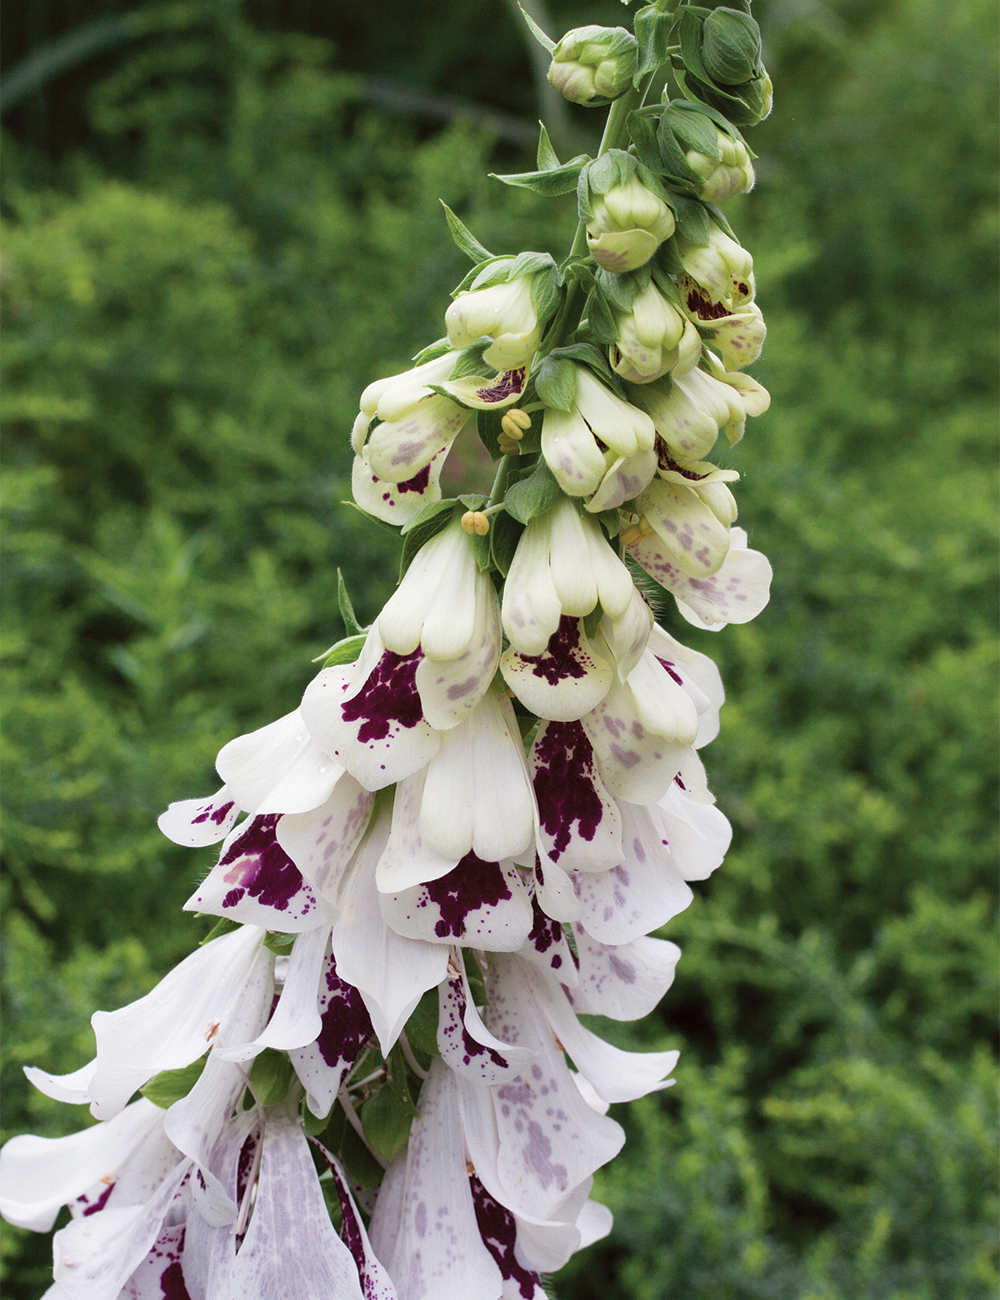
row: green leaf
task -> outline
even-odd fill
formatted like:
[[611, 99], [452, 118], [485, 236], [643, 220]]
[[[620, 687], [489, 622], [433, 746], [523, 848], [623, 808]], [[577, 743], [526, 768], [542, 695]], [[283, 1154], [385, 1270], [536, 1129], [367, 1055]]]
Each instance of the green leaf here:
[[421, 365], [428, 361], [433, 360], [451, 350], [451, 345], [448, 338], [444, 337], [429, 345], [421, 351], [416, 354], [412, 359], [415, 365]]
[[338, 606], [346, 629], [349, 634], [362, 633], [366, 631], [359, 622], [356, 616], [341, 569], [338, 567], [337, 572], [338, 594]]
[[535, 378], [535, 386], [538, 397], [549, 407], [567, 412], [572, 406], [576, 390], [576, 371], [572, 362], [564, 358], [554, 357], [551, 354], [543, 360]]
[[263, 941], [263, 945], [275, 954], [281, 956], [288, 955], [297, 937], [294, 933], [268, 931]]
[[563, 297], [562, 283], [564, 278], [558, 268], [554, 265], [534, 275], [531, 285], [531, 299], [539, 322], [543, 324], [551, 318], [561, 304]]
[[323, 668], [357, 662], [368, 635], [363, 633], [343, 639], [332, 646], [325, 652], [310, 662], [316, 663], [322, 662]]
[[523, 531], [523, 526], [506, 512], [500, 512], [493, 520], [489, 536], [491, 544], [491, 556], [493, 564], [503, 577], [507, 576], [516, 550], [517, 544]]
[[405, 1033], [410, 1046], [432, 1057], [438, 1053], [437, 1036], [439, 1013], [439, 1002], [437, 989], [430, 989], [424, 993], [405, 1025]]
[[703, 247], [709, 243], [711, 228], [710, 218], [706, 206], [695, 199], [679, 195], [673, 197], [677, 232], [690, 243]]
[[362, 1188], [377, 1188], [384, 1176], [384, 1170], [348, 1119], [342, 1107], [335, 1104], [326, 1132], [329, 1143], [348, 1174]]
[[440, 200], [445, 212], [450, 233], [456, 246], [475, 263], [479, 264], [490, 259], [494, 256], [480, 244], [462, 222], [444, 201]]
[[761, 37], [758, 25], [751, 15], [721, 7], [714, 10], [704, 22], [701, 51], [703, 65], [713, 82], [726, 86], [736, 86], [744, 84], [760, 74]]
[[582, 342], [571, 344], [565, 347], [553, 350], [550, 357], [562, 357], [583, 362], [596, 372], [613, 391], [620, 396], [625, 396], [619, 376], [613, 372], [606, 356], [602, 351], [592, 344]]
[[625, 184], [635, 172], [637, 167], [636, 159], [621, 149], [610, 149], [593, 162], [588, 169], [588, 184], [591, 192], [602, 196], [616, 186]]
[[501, 430], [501, 421], [505, 412], [503, 410], [491, 409], [487, 410], [481, 409], [476, 412], [477, 434], [493, 461], [499, 460], [502, 454], [499, 448], [499, 437]]
[[617, 507], [599, 512], [595, 516], [609, 540], [612, 540], [619, 535], [621, 518], [619, 511]]
[[[483, 354], [488, 347], [492, 346], [494, 341], [490, 336], [484, 335], [467, 347], [461, 350], [449, 376], [449, 380], [456, 380], [470, 376], [481, 378], [491, 378], [498, 372], [483, 360]], [[438, 386], [434, 385], [435, 391], [444, 392]]]
[[239, 923], [227, 917], [223, 917], [215, 921], [215, 922], [208, 934], [201, 940], [198, 946], [203, 946], [217, 938], [241, 928]]
[[596, 285], [586, 302], [585, 313], [589, 330], [598, 343], [608, 345], [617, 339], [617, 328], [605, 295]]
[[556, 47], [556, 43], [550, 39], [519, 3], [519, 8], [524, 19], [534, 39], [551, 55], [554, 51]]
[[707, 106], [697, 105], [689, 101], [677, 101], [668, 106], [664, 111], [662, 122], [672, 130], [685, 151], [693, 150], [718, 160], [723, 156], [718, 141], [718, 128], [700, 109]]
[[478, 1007], [488, 1006], [488, 1000], [484, 977], [478, 961], [471, 949], [463, 949], [463, 957], [474, 1004]]
[[540, 134], [536, 158], [536, 164], [539, 170], [545, 171], [557, 169], [562, 165], [552, 145], [546, 128], [543, 122], [539, 122]]
[[596, 633], [604, 612], [599, 600], [594, 609], [583, 618], [583, 623], [585, 635], [591, 639]]
[[400, 581], [419, 549], [451, 523], [456, 503], [455, 499], [446, 499], [441, 501], [427, 504], [403, 529], [404, 542], [400, 563]]
[[492, 178], [514, 187], [523, 188], [545, 196], [556, 196], [569, 193], [575, 189], [583, 167], [589, 162], [589, 157], [581, 156], [557, 167], [527, 173], [502, 175], [491, 174]]
[[527, 524], [530, 520], [545, 513], [557, 503], [563, 495], [562, 490], [543, 459], [539, 459], [530, 476], [510, 487], [505, 495], [505, 504], [507, 512], [514, 519], [523, 524]]
[[308, 1136], [318, 1136], [327, 1128], [330, 1121], [330, 1114], [320, 1117], [314, 1115], [303, 1098], [300, 1107], [300, 1115], [304, 1130]]
[[353, 509], [371, 523], [398, 536], [400, 531], [398, 527], [388, 523], [369, 513], [359, 506], [352, 500], [341, 500], [340, 504]]
[[387, 1160], [391, 1160], [407, 1141], [414, 1116], [401, 1099], [389, 1086], [383, 1086], [364, 1102], [360, 1116], [365, 1138], [374, 1152]]
[[187, 1096], [199, 1079], [205, 1066], [208, 1057], [206, 1053], [187, 1066], [179, 1069], [160, 1072], [147, 1082], [140, 1090], [141, 1094], [160, 1108], [167, 1109], [177, 1101]]
[[265, 1048], [254, 1060], [250, 1073], [250, 1081], [257, 1099], [262, 1106], [272, 1106], [280, 1104], [286, 1097], [293, 1078], [293, 1067], [286, 1052]]
[[635, 148], [637, 157], [648, 167], [655, 172], [662, 173], [664, 169], [664, 163], [657, 137], [658, 119], [648, 110], [630, 112], [627, 121], [627, 130]]
[[672, 13], [663, 13], [654, 5], [650, 5], [636, 12], [633, 24], [634, 32], [639, 48], [639, 60], [632, 84], [638, 88], [642, 79], [651, 72], [659, 68], [666, 62], [670, 34], [675, 18]]

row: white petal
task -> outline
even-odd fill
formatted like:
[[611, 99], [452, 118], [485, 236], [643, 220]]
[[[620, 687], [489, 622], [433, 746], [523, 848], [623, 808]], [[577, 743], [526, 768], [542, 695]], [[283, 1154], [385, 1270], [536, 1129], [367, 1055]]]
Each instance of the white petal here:
[[306, 813], [285, 815], [277, 822], [276, 835], [278, 843], [319, 896], [331, 906], [335, 905], [343, 872], [356, 850], [368, 825], [373, 802], [373, 794], [366, 790], [348, 773], [338, 783], [329, 799], [318, 808]]
[[111, 1300], [118, 1295], [130, 1276], [145, 1258], [160, 1233], [166, 1216], [190, 1167], [189, 1162], [182, 1160], [146, 1204], [122, 1209], [108, 1209], [89, 1218], [76, 1219], [56, 1234], [53, 1240], [54, 1276], [56, 1283], [74, 1300]]
[[549, 568], [549, 556], [552, 512], [546, 516], [531, 521], [520, 538], [504, 586], [502, 602], [502, 624], [511, 644], [524, 654], [541, 654], [558, 625], [562, 614], [562, 606]]
[[593, 513], [618, 507], [639, 495], [648, 485], [657, 471], [658, 462], [655, 450], [645, 450], [628, 457], [618, 457], [610, 465], [593, 497], [586, 504], [586, 509]]
[[161, 1300], [171, 1294], [181, 1280], [181, 1258], [185, 1232], [185, 1224], [163, 1228], [147, 1255], [128, 1281], [120, 1294], [120, 1300]]
[[620, 1150], [625, 1135], [614, 1121], [594, 1113], [584, 1102], [537, 1002], [529, 976], [531, 968], [512, 957], [497, 959], [489, 989], [488, 1027], [503, 1041], [535, 1048], [539, 1057], [516, 1078], [492, 1090], [499, 1140], [497, 1176], [510, 1209], [542, 1218], [552, 1217], [573, 1189]]
[[587, 557], [585, 562], [592, 573], [596, 583], [598, 598], [606, 615], [615, 620], [625, 614], [632, 600], [634, 587], [631, 575], [607, 540], [601, 527], [595, 519], [586, 516], [582, 518], [583, 530], [587, 543]]
[[315, 1041], [321, 1030], [322, 1024], [318, 1004], [321, 971], [324, 965], [330, 933], [329, 926], [298, 935], [292, 948], [279, 1001], [265, 1029], [246, 1048], [224, 1050], [220, 1054], [231, 1060], [248, 1060], [265, 1047], [285, 1051], [306, 1046]]
[[613, 667], [585, 635], [580, 620], [564, 617], [540, 656], [524, 656], [511, 645], [502, 657], [500, 665], [505, 682], [529, 711], [542, 718], [566, 721], [575, 719], [592, 710], [603, 697], [611, 683]]
[[650, 638], [650, 649], [660, 662], [679, 674], [685, 684], [693, 683], [704, 697], [708, 707], [699, 709], [699, 731], [694, 743], [697, 749], [713, 740], [719, 731], [719, 712], [725, 701], [725, 692], [718, 668], [712, 659], [683, 645], [656, 624]]
[[426, 779], [427, 768], [397, 784], [393, 797], [391, 828], [387, 844], [376, 869], [376, 883], [381, 893], [399, 893], [425, 882], [438, 879], [454, 869], [460, 859], [439, 852], [423, 841], [420, 831], [420, 811]]
[[595, 529], [603, 537], [598, 523], [588, 516], [583, 519], [572, 502], [564, 499], [550, 512], [551, 528], [549, 554], [549, 567], [564, 615], [583, 617], [595, 608], [598, 598], [598, 585], [595, 570], [601, 555], [590, 545]]
[[622, 802], [623, 844], [622, 862], [610, 871], [602, 873], [575, 873], [574, 879], [582, 909], [581, 922], [588, 933], [604, 944], [626, 944], [658, 928], [689, 905], [693, 897], [691, 890], [683, 880], [646, 808]]
[[421, 547], [395, 591], [378, 616], [378, 628], [384, 647], [400, 655], [409, 655], [421, 645], [427, 655], [442, 659], [456, 658], [467, 649], [474, 631], [477, 577], [478, 573], [471, 537], [456, 522], [444, 529]]
[[672, 858], [684, 880], [705, 880], [721, 863], [732, 839], [732, 828], [724, 815], [712, 805], [687, 797], [675, 783], [659, 803], [649, 809], [653, 821], [668, 844]]
[[724, 562], [729, 546], [729, 533], [711, 510], [690, 488], [660, 479], [654, 481], [636, 502], [636, 509], [644, 515], [659, 537], [662, 551], [680, 570], [698, 579], [704, 579], [718, 572]]
[[530, 762], [539, 811], [539, 843], [549, 863], [559, 863], [564, 870], [601, 871], [616, 864], [621, 854], [621, 824], [617, 806], [601, 779], [592, 745], [581, 723], [548, 722], [540, 726], [532, 747]]
[[561, 923], [576, 921], [582, 914], [582, 908], [576, 893], [573, 880], [558, 865], [539, 856], [535, 868], [536, 892], [535, 896], [545, 915]]
[[163, 1111], [144, 1098], [129, 1106], [108, 1123], [94, 1125], [80, 1132], [56, 1139], [23, 1134], [10, 1139], [0, 1152], [0, 1212], [9, 1223], [38, 1232], [50, 1231], [62, 1206], [70, 1203], [106, 1178], [112, 1185], [122, 1166], [162, 1127]]
[[340, 901], [341, 915], [333, 930], [333, 948], [340, 977], [356, 987], [364, 999], [384, 1056], [389, 1051], [423, 993], [445, 978], [448, 956], [446, 947], [403, 938], [387, 926], [382, 918], [374, 872], [388, 839], [389, 817], [384, 812], [367, 836], [345, 878]]
[[350, 1192], [346, 1176], [337, 1159], [319, 1143], [314, 1140], [314, 1145], [320, 1150], [330, 1170], [337, 1191], [342, 1213], [342, 1224], [341, 1235], [350, 1250], [357, 1268], [365, 1300], [397, 1300], [397, 1294], [387, 1271], [376, 1256], [372, 1248], [361, 1216]]
[[432, 395], [419, 402], [398, 419], [379, 424], [371, 434], [367, 447], [372, 472], [385, 481], [395, 483], [411, 480], [426, 466], [444, 445], [452, 442], [467, 421], [469, 413], [447, 397]]
[[229, 792], [226, 785], [211, 798], [197, 798], [171, 803], [166, 811], [159, 816], [157, 823], [161, 832], [175, 843], [188, 847], [201, 847], [216, 843], [225, 838], [240, 811]]
[[171, 971], [148, 995], [115, 1012], [97, 1011], [91, 1019], [97, 1041], [98, 1066], [90, 1086], [93, 1114], [98, 1118], [110, 1118], [125, 1105], [132, 1093], [160, 1071], [182, 1068], [203, 1055], [219, 1028], [239, 1007], [245, 985], [258, 958], [263, 932], [255, 927], [245, 927], [202, 946]]
[[616, 666], [618, 680], [623, 683], [640, 659], [649, 639], [653, 621], [652, 611], [637, 589], [633, 588], [629, 604], [624, 614], [614, 619], [605, 616], [600, 625], [600, 634], [612, 655]]
[[613, 1046], [582, 1026], [561, 988], [550, 981], [536, 976], [535, 987], [551, 1026], [582, 1075], [587, 1078], [601, 1097], [610, 1103], [630, 1101], [670, 1085], [663, 1080], [673, 1070], [679, 1057], [679, 1051], [641, 1053], [624, 1051]]
[[294, 1121], [276, 1114], [268, 1115], [257, 1195], [247, 1232], [233, 1267], [233, 1295], [241, 1300], [275, 1300], [286, 1297], [302, 1300], [365, 1300], [352, 1256], [333, 1228], [303, 1130]]
[[226, 840], [218, 863], [184, 905], [186, 910], [224, 916], [241, 923], [295, 933], [331, 924], [336, 910], [315, 892], [277, 840], [276, 832], [280, 819], [278, 814], [250, 817], [238, 826]]
[[441, 1060], [436, 1059], [420, 1093], [420, 1116], [414, 1123], [409, 1137], [399, 1228], [391, 1237], [382, 1230], [377, 1201], [371, 1232], [374, 1247], [389, 1269], [401, 1300], [501, 1300], [502, 1280], [499, 1269], [483, 1243], [476, 1220], [466, 1169], [466, 1159], [455, 1078]]
[[90, 1100], [89, 1086], [98, 1065], [95, 1058], [76, 1071], [66, 1075], [60, 1076], [49, 1074], [35, 1067], [24, 1067], [24, 1072], [29, 1081], [42, 1093], [58, 1101], [69, 1104], [87, 1104]]
[[606, 472], [605, 460], [588, 425], [575, 409], [568, 412], [546, 408], [543, 420], [541, 439], [542, 453], [546, 463], [562, 489], [570, 496], [587, 496], [596, 491]]
[[296, 711], [252, 733], [236, 738], [222, 748], [215, 764], [238, 805], [251, 813], [300, 812], [316, 807], [328, 798], [343, 771], [312, 739], [303, 721], [300, 711]]
[[641, 937], [623, 945], [608, 945], [598, 942], [579, 923], [575, 928], [577, 951], [579, 960], [578, 985], [570, 991], [571, 1002], [579, 1013], [602, 1015], [615, 1020], [636, 1020], [648, 1015], [656, 1006], [673, 982], [676, 966], [681, 954], [677, 945], [665, 940]]
[[424, 717], [430, 726], [439, 730], [447, 730], [457, 725], [478, 705], [494, 677], [500, 656], [501, 642], [500, 608], [495, 590], [487, 575], [479, 574], [476, 582], [475, 624], [472, 639], [466, 650], [458, 657], [450, 660], [423, 658], [417, 668], [415, 682], [420, 698]]
[[629, 456], [640, 450], [648, 450], [653, 447], [655, 432], [653, 422], [647, 414], [618, 397], [603, 385], [586, 366], [577, 365], [576, 407], [589, 425], [608, 447], [620, 456]]
[[419, 653], [404, 659], [385, 651], [369, 675], [358, 684], [351, 669], [331, 668], [322, 671], [305, 691], [301, 711], [309, 729], [326, 751], [336, 757], [367, 790], [376, 790], [405, 778], [425, 765], [440, 746], [440, 735], [424, 720], [415, 681]]
[[424, 506], [441, 500], [440, 476], [451, 445], [450, 440], [436, 451], [429, 462], [410, 479], [397, 483], [382, 480], [372, 471], [367, 448], [363, 448], [355, 457], [352, 470], [352, 495], [356, 503], [370, 514], [394, 526], [406, 526]]
[[437, 1041], [441, 1058], [451, 1070], [480, 1084], [494, 1085], [511, 1077], [533, 1054], [530, 1049], [504, 1044], [487, 1030], [474, 1004], [465, 970], [460, 958], [460, 977], [447, 979], [438, 986], [439, 1010]]
[[686, 682], [674, 666], [668, 667], [659, 661], [648, 647], [626, 681], [633, 698], [636, 714], [642, 726], [649, 732], [685, 746], [693, 743], [697, 736], [699, 727], [699, 713], [709, 710], [709, 702], [693, 682]]
[[627, 548], [640, 565], [675, 597], [681, 614], [693, 625], [715, 631], [728, 623], [745, 623], [755, 617], [768, 602], [772, 570], [767, 558], [757, 551], [738, 548], [731, 534], [730, 549], [722, 568], [710, 578], [693, 578], [680, 571], [663, 551], [659, 538], [654, 534]]
[[382, 916], [396, 933], [432, 944], [458, 944], [488, 951], [516, 952], [526, 940], [533, 922], [530, 898], [517, 870], [510, 862], [483, 861], [470, 853], [447, 875], [405, 891], [380, 895]]
[[315, 1041], [307, 1046], [289, 1051], [289, 1055], [296, 1073], [306, 1090], [309, 1109], [317, 1116], [325, 1116], [329, 1113], [344, 1078], [363, 1047], [373, 1035], [372, 1023], [363, 998], [355, 987], [340, 978], [332, 953], [327, 958], [320, 984], [318, 1007], [321, 1017], [321, 1028]]
[[637, 803], [650, 803], [662, 796], [679, 768], [686, 747], [669, 738], [648, 731], [641, 722], [633, 693], [628, 687], [615, 683], [598, 708], [580, 720], [595, 751], [601, 776], [607, 789], [613, 794]]
[[511, 704], [497, 690], [490, 690], [466, 721], [442, 734], [439, 752], [428, 763], [420, 816], [420, 833], [424, 842], [444, 856], [460, 859], [471, 851], [484, 861], [499, 861], [519, 855], [533, 840], [535, 807], [520, 734]]

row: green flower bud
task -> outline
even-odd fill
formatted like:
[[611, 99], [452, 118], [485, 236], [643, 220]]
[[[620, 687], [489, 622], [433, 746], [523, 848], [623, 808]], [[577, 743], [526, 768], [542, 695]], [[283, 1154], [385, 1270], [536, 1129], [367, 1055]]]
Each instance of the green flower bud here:
[[697, 196], [707, 202], [718, 203], [736, 195], [747, 192], [753, 187], [755, 176], [748, 150], [742, 142], [718, 129], [717, 136], [718, 157], [710, 156], [695, 149], [688, 150], [684, 155], [686, 164], [703, 179], [703, 184], [697, 191]]
[[629, 89], [637, 66], [638, 48], [635, 38], [623, 28], [609, 28], [592, 25], [571, 30], [560, 41], [554, 50], [548, 78], [553, 87], [569, 101], [586, 106], [605, 106]]
[[771, 82], [761, 61], [761, 40], [757, 23], [748, 13], [722, 6], [707, 12], [697, 7], [686, 6], [681, 9], [675, 30], [680, 46], [680, 54], [674, 65], [677, 78], [685, 93], [715, 109], [737, 125], [753, 125], [765, 118], [771, 109], [773, 91]]
[[587, 223], [587, 243], [592, 257], [605, 269], [617, 273], [633, 270], [647, 262], [662, 242], [674, 233], [675, 221], [671, 208], [643, 184], [635, 174], [625, 182], [612, 187], [593, 202], [593, 214]]
[[701, 52], [704, 68], [714, 82], [729, 86], [741, 85], [752, 80], [758, 75], [761, 51], [760, 33], [756, 22], [747, 14], [726, 8], [719, 8], [712, 11], [704, 21]]

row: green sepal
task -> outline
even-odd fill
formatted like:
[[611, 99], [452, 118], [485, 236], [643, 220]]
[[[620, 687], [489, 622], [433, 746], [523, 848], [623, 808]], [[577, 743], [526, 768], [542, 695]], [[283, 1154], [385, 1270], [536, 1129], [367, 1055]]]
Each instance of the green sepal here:
[[570, 161], [555, 168], [549, 168], [527, 173], [501, 175], [492, 173], [490, 177], [510, 186], [527, 189], [544, 196], [556, 196], [572, 192], [576, 187], [582, 170], [590, 160], [588, 155], [580, 155]]
[[570, 360], [582, 362], [596, 372], [617, 395], [624, 397], [624, 390], [619, 376], [612, 370], [605, 354], [592, 343], [579, 342], [554, 350], [549, 356], [556, 357], [564, 357]]
[[633, 24], [634, 32], [639, 48], [639, 60], [633, 80], [634, 87], [638, 88], [642, 79], [651, 72], [662, 66], [667, 60], [667, 52], [670, 42], [670, 32], [675, 20], [673, 13], [662, 13], [654, 3], [636, 12]]
[[338, 566], [337, 575], [338, 607], [347, 632], [351, 634], [363, 633], [367, 630], [360, 623], [356, 616], [341, 569]]
[[[473, 343], [459, 352], [455, 365], [449, 376], [449, 380], [456, 380], [471, 376], [479, 378], [493, 378], [498, 372], [483, 360], [483, 353], [495, 342], [489, 335], [483, 335]], [[452, 395], [438, 385], [431, 385], [434, 391], [456, 400]]]
[[536, 157], [537, 168], [541, 171], [547, 171], [556, 170], [562, 165], [552, 145], [544, 123], [539, 121], [540, 133]]
[[491, 557], [493, 566], [505, 579], [508, 573], [516, 551], [517, 544], [523, 531], [523, 526], [505, 511], [494, 517], [489, 535], [491, 546]]
[[353, 509], [367, 520], [384, 530], [386, 530], [397, 536], [399, 535], [400, 531], [399, 527], [391, 524], [369, 513], [352, 500], [341, 500], [340, 504]]
[[751, 15], [726, 7], [717, 7], [706, 18], [702, 29], [701, 52], [702, 66], [713, 84], [725, 86], [742, 86], [761, 74], [761, 37], [758, 25]]
[[515, 520], [526, 525], [532, 519], [544, 514], [554, 506], [565, 495], [542, 457], [537, 463], [530, 475], [509, 488], [505, 497], [505, 506], [508, 514]]
[[454, 498], [426, 504], [417, 515], [404, 526], [403, 533], [404, 542], [400, 563], [400, 581], [419, 550], [450, 523], [457, 503]]
[[567, 359], [550, 355], [542, 360], [540, 367], [534, 378], [536, 392], [539, 398], [548, 407], [567, 412], [572, 406], [576, 390], [576, 371], [572, 362]]
[[519, 3], [518, 7], [531, 34], [538, 43], [543, 48], [551, 55], [556, 48], [556, 42], [552, 41], [531, 17]]
[[437, 1035], [439, 1012], [439, 1001], [436, 987], [425, 992], [407, 1021], [405, 1027], [406, 1038], [412, 1048], [430, 1057], [438, 1054]]
[[592, 193], [600, 196], [606, 194], [616, 186], [625, 184], [637, 170], [638, 163], [634, 157], [620, 149], [609, 149], [590, 164], [586, 173], [588, 190]]
[[330, 1113], [321, 1117], [314, 1115], [308, 1106], [304, 1096], [300, 1106], [300, 1116], [304, 1130], [308, 1136], [319, 1136], [326, 1129], [330, 1122]]
[[609, 541], [618, 536], [620, 529], [621, 516], [618, 508], [614, 507], [597, 513], [594, 517], [597, 519]]
[[651, 170], [662, 175], [665, 169], [658, 139], [658, 111], [655, 107], [634, 111], [627, 117], [627, 129], [638, 159]]
[[294, 1074], [293, 1068], [287, 1053], [266, 1047], [254, 1060], [250, 1072], [250, 1082], [257, 1100], [264, 1107], [279, 1105], [287, 1096]]
[[502, 454], [499, 447], [499, 438], [504, 410], [492, 409], [479, 409], [476, 414], [476, 424], [478, 436], [493, 461], [499, 460]]
[[479, 243], [463, 223], [443, 200], [439, 200], [444, 209], [448, 226], [453, 240], [457, 247], [476, 264], [489, 260], [494, 256]]
[[349, 1176], [359, 1187], [366, 1189], [377, 1188], [380, 1184], [385, 1172], [348, 1119], [342, 1107], [335, 1104], [325, 1132], [327, 1140]]
[[160, 1072], [148, 1081], [140, 1090], [141, 1094], [161, 1109], [167, 1109], [177, 1101], [187, 1096], [198, 1081], [205, 1067], [208, 1057], [207, 1052], [186, 1067]]
[[223, 917], [216, 920], [207, 935], [199, 942], [198, 946], [200, 947], [205, 945], [217, 938], [241, 928], [239, 923], [227, 917]]
[[663, 282], [670, 281], [670, 277], [685, 275], [685, 269], [679, 254], [675, 238], [671, 237], [661, 243], [651, 260], [658, 287], [663, 288]]
[[737, 237], [733, 229], [722, 210], [716, 204], [705, 202], [704, 205], [711, 217], [720, 228], [728, 235], [738, 243], [740, 242]]
[[665, 108], [661, 117], [661, 130], [671, 132], [685, 152], [693, 150], [718, 160], [723, 156], [718, 142], [718, 124], [710, 119], [708, 106], [689, 101], [674, 101]]
[[651, 276], [651, 272], [648, 263], [632, 271], [618, 274], [599, 268], [595, 275], [595, 282], [611, 306], [626, 313], [631, 311], [636, 297], [648, 286]]
[[343, 639], [332, 646], [326, 651], [312, 660], [313, 663], [321, 663], [323, 668], [342, 665], [356, 662], [367, 639], [366, 632]]
[[435, 359], [449, 351], [452, 346], [446, 335], [444, 338], [437, 340], [416, 354], [412, 359], [416, 366]]
[[700, 246], [708, 245], [710, 239], [711, 221], [708, 209], [705, 204], [696, 199], [680, 195], [674, 195], [674, 207], [677, 232], [690, 243]]
[[588, 639], [593, 638], [602, 619], [604, 612], [599, 600], [594, 609], [584, 616], [582, 620], [585, 634]]
[[390, 1161], [407, 1141], [414, 1116], [399, 1096], [388, 1086], [383, 1086], [370, 1096], [361, 1107], [360, 1114], [365, 1140], [376, 1154]]
[[298, 935], [293, 933], [267, 931], [262, 942], [265, 947], [277, 956], [285, 956], [289, 954]]
[[525, 754], [529, 754], [541, 724], [541, 719], [525, 716], [518, 714], [517, 717]]
[[587, 328], [597, 344], [609, 345], [617, 339], [617, 328], [605, 295], [596, 284], [586, 302], [584, 312]]

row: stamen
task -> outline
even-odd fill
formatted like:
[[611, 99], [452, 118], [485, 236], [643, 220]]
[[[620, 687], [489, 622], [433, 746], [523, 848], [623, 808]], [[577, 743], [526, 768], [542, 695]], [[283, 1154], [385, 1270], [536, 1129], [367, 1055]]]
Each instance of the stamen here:
[[464, 531], [470, 535], [474, 533], [480, 536], [485, 536], [489, 531], [489, 521], [485, 513], [478, 511], [466, 511], [461, 520], [461, 525]]

